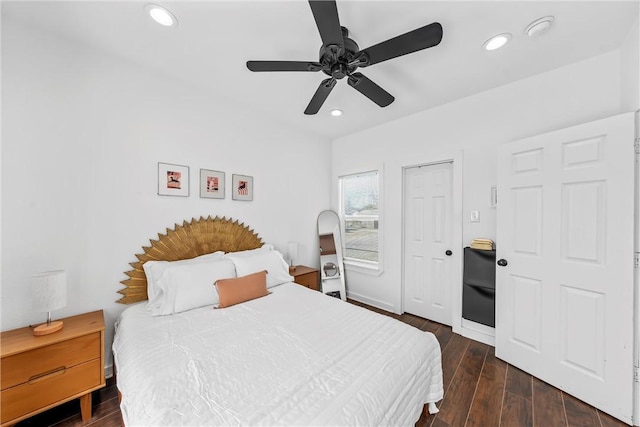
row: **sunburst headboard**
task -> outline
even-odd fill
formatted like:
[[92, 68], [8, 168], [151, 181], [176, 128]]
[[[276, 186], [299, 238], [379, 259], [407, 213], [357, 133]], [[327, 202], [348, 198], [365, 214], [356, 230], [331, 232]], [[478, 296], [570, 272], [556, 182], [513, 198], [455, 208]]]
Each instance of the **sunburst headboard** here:
[[167, 229], [165, 234], [158, 234], [158, 240], [150, 240], [151, 246], [142, 248], [144, 253], [136, 255], [138, 261], [130, 264], [133, 269], [125, 273], [129, 278], [120, 282], [126, 287], [117, 292], [124, 296], [116, 302], [124, 304], [129, 304], [147, 300], [147, 282], [143, 267], [144, 263], [151, 260], [175, 261], [192, 258], [217, 251], [232, 252], [258, 248], [263, 246], [263, 242], [253, 230], [236, 220], [217, 217], [213, 220], [209, 215], [206, 219], [202, 217], [198, 220], [194, 219], [190, 222], [183, 221], [182, 225], [175, 224], [175, 230]]

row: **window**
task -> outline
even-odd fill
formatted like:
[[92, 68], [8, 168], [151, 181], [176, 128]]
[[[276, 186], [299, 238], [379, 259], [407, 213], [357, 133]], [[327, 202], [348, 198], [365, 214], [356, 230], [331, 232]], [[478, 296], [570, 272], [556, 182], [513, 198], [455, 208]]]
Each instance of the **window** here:
[[352, 261], [364, 267], [377, 268], [380, 261], [380, 234], [379, 177], [378, 171], [368, 172], [340, 177], [340, 204], [341, 216], [343, 223], [345, 252], [344, 256], [345, 262]]

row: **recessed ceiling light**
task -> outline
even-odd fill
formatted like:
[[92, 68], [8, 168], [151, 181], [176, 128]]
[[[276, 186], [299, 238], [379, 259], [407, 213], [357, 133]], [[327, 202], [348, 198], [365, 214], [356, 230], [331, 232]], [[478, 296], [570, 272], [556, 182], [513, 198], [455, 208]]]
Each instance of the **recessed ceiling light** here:
[[340, 116], [343, 114], [343, 111], [339, 109], [334, 109], [330, 111], [330, 114], [335, 117]]
[[525, 28], [525, 33], [530, 37], [534, 37], [540, 35], [545, 32], [551, 27], [554, 20], [554, 16], [546, 16], [535, 21], [528, 25], [526, 29]]
[[510, 33], [504, 33], [492, 37], [483, 43], [483, 47], [485, 50], [492, 51], [500, 48], [504, 46], [512, 37]]
[[145, 11], [149, 14], [154, 21], [161, 25], [169, 27], [173, 26], [177, 26], [178, 22], [176, 18], [170, 11], [163, 7], [155, 4], [147, 4], [145, 7]]

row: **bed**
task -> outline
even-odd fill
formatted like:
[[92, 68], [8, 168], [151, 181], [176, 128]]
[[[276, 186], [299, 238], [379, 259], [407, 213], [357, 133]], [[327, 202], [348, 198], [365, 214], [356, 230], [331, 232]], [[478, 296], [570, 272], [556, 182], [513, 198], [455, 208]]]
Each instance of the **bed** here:
[[[435, 336], [390, 318], [293, 283], [287, 271], [278, 271], [281, 265], [286, 266], [279, 253], [244, 225], [224, 218], [200, 218], [168, 231], [140, 254], [128, 275], [120, 302], [131, 304], [117, 319], [113, 349], [123, 420], [127, 426], [230, 425], [414, 425], [424, 410], [436, 411], [435, 403], [443, 398], [440, 346]], [[230, 279], [235, 285], [266, 263], [266, 295], [222, 308], [225, 288], [218, 287], [220, 296], [213, 297], [210, 291], [215, 289], [210, 274], [241, 276]], [[153, 265], [169, 268], [173, 288], [153, 289]], [[228, 272], [230, 258], [235, 271]], [[172, 301], [169, 309], [164, 304], [168, 298]]]

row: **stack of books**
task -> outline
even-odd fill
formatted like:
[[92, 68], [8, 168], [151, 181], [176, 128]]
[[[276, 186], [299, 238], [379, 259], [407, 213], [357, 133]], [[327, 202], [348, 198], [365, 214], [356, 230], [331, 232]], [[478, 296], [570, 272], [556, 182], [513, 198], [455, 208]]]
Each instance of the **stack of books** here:
[[491, 239], [481, 238], [476, 238], [472, 240], [470, 247], [474, 249], [487, 250], [493, 250], [494, 248], [494, 243]]

